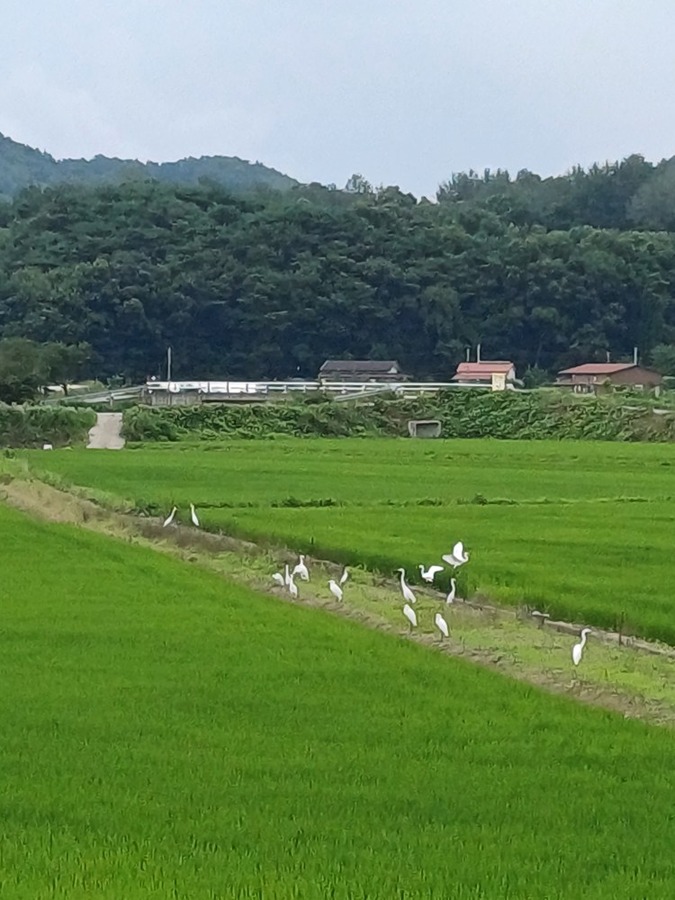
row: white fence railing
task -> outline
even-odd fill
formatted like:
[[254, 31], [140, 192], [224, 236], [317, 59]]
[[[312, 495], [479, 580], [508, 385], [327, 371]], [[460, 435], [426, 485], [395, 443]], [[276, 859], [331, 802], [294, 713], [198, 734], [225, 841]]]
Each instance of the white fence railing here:
[[399, 395], [415, 395], [423, 393], [432, 393], [447, 389], [474, 388], [490, 389], [490, 384], [460, 384], [453, 382], [341, 382], [328, 382], [295, 380], [289, 381], [226, 381], [206, 380], [202, 381], [150, 381], [146, 383], [146, 391], [151, 392], [177, 394], [188, 392], [200, 393], [204, 395], [251, 396], [292, 393], [297, 392], [303, 393], [319, 391], [339, 395], [357, 396], [391, 391]]

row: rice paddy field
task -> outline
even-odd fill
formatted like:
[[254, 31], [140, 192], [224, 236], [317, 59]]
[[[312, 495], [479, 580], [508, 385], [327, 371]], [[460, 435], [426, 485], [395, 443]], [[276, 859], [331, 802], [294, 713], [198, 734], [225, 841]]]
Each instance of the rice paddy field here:
[[177, 504], [185, 518], [189, 501], [197, 504], [204, 527], [264, 541], [282, 543], [296, 550], [389, 573], [402, 564], [414, 583], [418, 564], [433, 564], [461, 538], [471, 553], [471, 562], [460, 571], [460, 591], [466, 595], [478, 594], [507, 604], [536, 606], [558, 616], [675, 643], [675, 586], [672, 536], [675, 532], [675, 448], [669, 445], [557, 442], [354, 440], [287, 440], [268, 442], [234, 441], [216, 445], [149, 447], [116, 454], [67, 451], [28, 454], [31, 466], [44, 467], [65, 481], [125, 498], [132, 504], [159, 513]]
[[[281, 603], [146, 548], [70, 526], [38, 522], [0, 504], [0, 633], [2, 666], [0, 768], [2, 823], [0, 843], [0, 896], [13, 900], [57, 898], [271, 898], [511, 900], [672, 899], [675, 880], [675, 783], [672, 778], [673, 732], [555, 697], [393, 635], [374, 631], [319, 609]], [[176, 465], [173, 453], [49, 454], [64, 476], [116, 491], [122, 471], [128, 486], [143, 484], [142, 473]], [[243, 475], [227, 469], [227, 454], [185, 452], [186, 478], [191, 459], [212, 475], [212, 490], [221, 500], [246, 497]], [[180, 484], [159, 495], [158, 503], [179, 498]], [[357, 482], [345, 479], [345, 490], [357, 499]], [[237, 449], [228, 459], [250, 459]]]

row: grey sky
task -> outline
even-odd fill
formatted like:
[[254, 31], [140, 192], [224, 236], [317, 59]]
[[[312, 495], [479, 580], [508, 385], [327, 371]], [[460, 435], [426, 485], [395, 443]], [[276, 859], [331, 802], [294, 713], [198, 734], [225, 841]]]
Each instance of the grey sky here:
[[672, 109], [675, 81], [675, 7], [667, 0], [336, 0], [9, 0], [2, 0], [0, 70], [0, 132], [59, 157], [88, 157], [99, 154], [163, 161], [188, 156], [220, 154], [258, 160], [304, 181], [343, 184], [356, 171], [376, 184], [396, 184], [418, 195], [433, 195], [438, 184], [454, 171], [503, 167], [514, 173], [524, 167], [545, 175], [638, 152], [653, 160], [675, 155], [675, 119]]

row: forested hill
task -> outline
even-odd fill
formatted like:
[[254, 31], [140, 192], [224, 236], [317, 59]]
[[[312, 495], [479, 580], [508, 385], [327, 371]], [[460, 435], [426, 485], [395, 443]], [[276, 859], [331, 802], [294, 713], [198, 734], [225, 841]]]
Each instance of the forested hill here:
[[195, 184], [205, 179], [238, 193], [249, 191], [258, 187], [285, 190], [297, 184], [296, 180], [257, 162], [253, 164], [235, 157], [219, 156], [183, 159], [175, 162], [156, 163], [108, 158], [100, 155], [91, 160], [79, 159], [56, 160], [49, 154], [16, 142], [0, 133], [0, 197], [9, 199], [27, 186], [47, 186], [65, 182], [87, 185], [115, 184], [150, 179], [178, 184]]
[[162, 373], [167, 345], [173, 348], [175, 377], [265, 378], [314, 377], [324, 358], [396, 358], [413, 376], [448, 379], [467, 348], [481, 342], [485, 358], [513, 358], [521, 375], [530, 366], [551, 372], [581, 361], [630, 358], [636, 344], [644, 361], [672, 356], [675, 339], [675, 234], [642, 230], [605, 230], [579, 225], [566, 229], [513, 223], [510, 214], [485, 202], [419, 202], [395, 188], [372, 191], [365, 185], [352, 185], [352, 192], [300, 187], [286, 191], [238, 197], [214, 185], [178, 186], [144, 182], [94, 188], [71, 186], [26, 190], [10, 203], [0, 205], [0, 338], [19, 337], [91, 347], [91, 374], [136, 377]]

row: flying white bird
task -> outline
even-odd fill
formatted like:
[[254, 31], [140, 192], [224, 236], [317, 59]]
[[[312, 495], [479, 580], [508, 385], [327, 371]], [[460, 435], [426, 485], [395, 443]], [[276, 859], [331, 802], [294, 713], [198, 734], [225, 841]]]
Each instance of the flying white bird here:
[[299, 575], [302, 580], [306, 582], [309, 581], [309, 574], [308, 569], [304, 561], [305, 557], [302, 555], [299, 556], [299, 561], [294, 568], [292, 574], [295, 575]]
[[434, 565], [430, 566], [426, 571], [420, 563], [419, 568], [421, 576], [427, 583], [433, 583], [436, 573], [444, 571], [442, 566]]
[[168, 517], [163, 521], [163, 527], [166, 527], [172, 524], [178, 507], [174, 506], [171, 511]]
[[342, 574], [339, 581], [339, 585], [342, 586], [345, 584], [349, 577], [349, 573], [347, 568], [345, 567], [343, 570]]
[[285, 584], [284, 576], [280, 573], [275, 573], [271, 576], [275, 583], [283, 587]]
[[288, 589], [290, 594], [294, 599], [298, 599], [298, 588], [294, 581], [293, 575], [291, 575], [288, 584]]
[[411, 603], [416, 603], [416, 598], [414, 594], [410, 588], [405, 581], [405, 569], [401, 568], [396, 570], [400, 573], [400, 583], [402, 594], [405, 600]]
[[449, 637], [449, 631], [447, 623], [444, 617], [440, 613], [436, 613], [434, 621], [436, 626], [441, 633], [441, 639]]
[[338, 601], [342, 601], [343, 597], [343, 592], [340, 586], [332, 579], [328, 583], [331, 593], [335, 596]]
[[583, 650], [585, 646], [588, 635], [592, 633], [591, 629], [587, 628], [584, 628], [581, 633], [581, 640], [579, 643], [575, 644], [572, 650], [572, 659], [575, 666], [578, 666], [582, 658]]
[[200, 527], [200, 523], [195, 510], [194, 504], [190, 503], [190, 510], [191, 520], [195, 527]]
[[410, 631], [412, 628], [417, 626], [417, 619], [416, 614], [413, 608], [407, 603], [403, 606], [403, 612], [405, 616], [408, 620], [410, 624]]
[[451, 554], [445, 555], [441, 558], [455, 569], [460, 566], [469, 561], [469, 553], [464, 551], [463, 543], [460, 541], [455, 544]]

